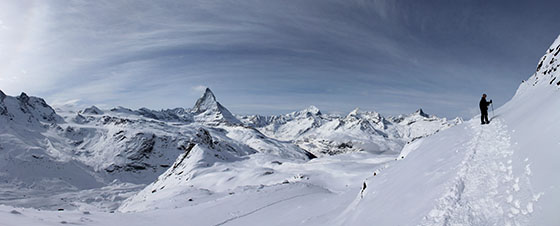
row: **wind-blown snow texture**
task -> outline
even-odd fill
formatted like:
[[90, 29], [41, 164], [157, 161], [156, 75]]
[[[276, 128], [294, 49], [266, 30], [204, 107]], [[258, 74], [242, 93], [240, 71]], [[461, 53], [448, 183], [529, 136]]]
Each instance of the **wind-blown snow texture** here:
[[[173, 225], [526, 225], [556, 225], [560, 223], [560, 183], [556, 174], [560, 157], [559, 125], [560, 83], [557, 72], [560, 43], [559, 37], [539, 63], [535, 74], [521, 84], [514, 97], [498, 110], [489, 125], [480, 125], [477, 117], [465, 123], [451, 122], [426, 115], [421, 110], [411, 115], [385, 118], [374, 112], [353, 111], [346, 116], [326, 115], [314, 107], [282, 116], [235, 116], [217, 102], [215, 97], [208, 89], [191, 110], [181, 108], [159, 111], [146, 109], [132, 110], [121, 107], [106, 111], [92, 107], [76, 113], [64, 112], [59, 116], [40, 99], [26, 96], [10, 97], [0, 93], [0, 153], [2, 186], [0, 216], [5, 225], [56, 225], [61, 223], [93, 225], [149, 225], [165, 223]], [[70, 211], [52, 212], [59, 207]], [[54, 198], [43, 198], [44, 194], [51, 194]]]

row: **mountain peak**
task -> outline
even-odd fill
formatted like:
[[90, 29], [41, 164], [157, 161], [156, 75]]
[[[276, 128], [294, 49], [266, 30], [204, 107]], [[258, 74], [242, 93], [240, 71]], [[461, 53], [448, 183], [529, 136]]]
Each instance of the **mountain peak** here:
[[100, 115], [105, 113], [97, 107], [93, 105], [94, 106], [92, 106], [81, 111], [79, 112], [83, 114], [87, 114]]
[[52, 123], [63, 122], [64, 120], [63, 118], [56, 114], [55, 110], [49, 105], [48, 105], [44, 99], [37, 97], [29, 96], [23, 92], [18, 96], [8, 96], [0, 91], [0, 115], [6, 116], [12, 121], [16, 123], [32, 124], [41, 122], [46, 123]]
[[216, 122], [224, 121], [235, 124], [240, 124], [239, 120], [227, 109], [220, 104], [216, 99], [212, 91], [207, 87], [204, 93], [196, 102], [195, 105], [192, 109], [191, 112], [198, 116], [194, 117], [200, 119], [198, 120]]
[[351, 111], [348, 115], [348, 117], [351, 116], [357, 116], [359, 113], [359, 107], [356, 107], [355, 109]]
[[429, 118], [430, 116], [427, 114], [423, 112], [422, 108], [420, 108], [413, 114], [415, 115], [419, 115], [423, 117]]
[[203, 97], [209, 98], [215, 101], [216, 99], [214, 93], [209, 89], [211, 88], [206, 88], [204, 93], [202, 97], [205, 98]]
[[18, 98], [20, 100], [24, 102], [27, 102], [29, 100], [29, 96], [24, 92], [22, 92]]
[[317, 106], [311, 105], [309, 107], [303, 110], [303, 112], [310, 113], [314, 115], [320, 115], [321, 113], [319, 109], [320, 108], [315, 107]]
[[196, 102], [194, 107], [193, 108], [193, 112], [196, 113], [200, 113], [217, 106], [217, 103], [216, 98], [212, 91], [208, 88], [207, 87], [204, 93]]

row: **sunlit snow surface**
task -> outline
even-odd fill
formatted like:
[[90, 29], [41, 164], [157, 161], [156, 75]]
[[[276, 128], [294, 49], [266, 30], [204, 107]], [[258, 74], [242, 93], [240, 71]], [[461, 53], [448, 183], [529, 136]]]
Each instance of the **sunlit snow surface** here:
[[[521, 85], [513, 99], [496, 111], [489, 125], [480, 125], [478, 117], [433, 135], [409, 140], [400, 153], [353, 150], [330, 156], [326, 153], [314, 152], [322, 157], [309, 160], [310, 154], [300, 149], [328, 137], [327, 128], [336, 133], [362, 132], [350, 129], [355, 113], [349, 114], [343, 124], [336, 125], [338, 119], [326, 118], [311, 108], [290, 116], [266, 117], [247, 117], [237, 120], [221, 113], [220, 105], [206, 101], [195, 117], [177, 113], [174, 117], [184, 121], [195, 120], [202, 114], [214, 116], [218, 121], [205, 118], [204, 126], [184, 130], [188, 141], [175, 143], [184, 147], [176, 159], [172, 160], [169, 166], [153, 177], [154, 182], [141, 188], [129, 183], [112, 183], [106, 179], [124, 179], [137, 172], [123, 172], [117, 176], [110, 173], [99, 181], [107, 190], [79, 188], [59, 193], [54, 197], [69, 198], [77, 207], [54, 212], [47, 203], [60, 204], [49, 199], [17, 197], [27, 192], [5, 190], [3, 204], [34, 207], [30, 208], [0, 206], [0, 217], [2, 225], [52, 225], [69, 224], [92, 225], [398, 225], [560, 225], [560, 181], [557, 176], [560, 157], [560, 97], [557, 56], [560, 51], [560, 39], [557, 39], [539, 64], [537, 72]], [[358, 128], [378, 130], [380, 125], [373, 120], [367, 120], [370, 125], [358, 123]], [[92, 164], [78, 159], [75, 164], [106, 169], [102, 163]], [[120, 205], [115, 213], [107, 212], [112, 202]], [[12, 133], [3, 133], [3, 139], [18, 141]], [[48, 210], [38, 210], [35, 203], [43, 203]], [[54, 186], [68, 180], [52, 178]], [[235, 124], [253, 122], [252, 126], [239, 127]], [[16, 173], [8, 170], [4, 177], [8, 179]], [[8, 165], [13, 158], [7, 157], [1, 160]], [[376, 118], [374, 112], [365, 117]], [[85, 197], [101, 197], [97, 201]], [[37, 188], [24, 182], [31, 190]], [[339, 144], [347, 141], [333, 139]], [[170, 113], [156, 112], [162, 116]], [[19, 185], [7, 183], [7, 187]], [[123, 166], [129, 163], [126, 157]]]
[[[282, 116], [251, 116], [236, 118], [218, 102], [211, 90], [207, 90], [192, 109], [179, 108], [159, 111], [147, 109], [132, 110], [120, 107], [102, 110], [94, 106], [75, 112], [59, 109], [57, 113], [41, 99], [23, 94], [17, 97], [0, 94], [0, 151], [0, 204], [29, 210], [8, 211], [12, 216], [28, 216], [24, 212], [36, 210], [41, 212], [61, 214], [87, 212], [91, 215], [115, 213], [98, 219], [85, 217], [95, 224], [117, 223], [122, 221], [110, 217], [132, 216], [132, 223], [138, 214], [122, 212], [167, 212], [164, 210], [189, 208], [189, 215], [198, 225], [243, 222], [241, 218], [255, 213], [266, 214], [269, 207], [291, 205], [306, 198], [318, 214], [324, 214], [325, 202], [349, 202], [352, 198], [339, 198], [354, 195], [362, 180], [372, 173], [374, 169], [396, 160], [399, 151], [408, 142], [426, 137], [457, 124], [460, 120], [449, 121], [425, 114], [420, 110], [415, 113], [386, 119], [377, 113], [354, 111], [346, 116], [324, 115], [314, 107]], [[293, 218], [290, 222], [311, 214], [299, 209], [300, 218]], [[333, 212], [339, 212], [344, 205], [331, 205]], [[66, 223], [79, 223], [68, 219]]]

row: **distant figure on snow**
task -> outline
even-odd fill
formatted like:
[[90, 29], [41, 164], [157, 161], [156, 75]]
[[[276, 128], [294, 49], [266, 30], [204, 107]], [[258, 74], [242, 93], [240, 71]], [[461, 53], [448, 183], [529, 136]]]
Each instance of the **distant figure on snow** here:
[[489, 124], [488, 115], [488, 107], [492, 102], [492, 100], [491, 99], [488, 103], [486, 100], [487, 95], [485, 94], [483, 94], [479, 104], [480, 109], [481, 113], [481, 124]]

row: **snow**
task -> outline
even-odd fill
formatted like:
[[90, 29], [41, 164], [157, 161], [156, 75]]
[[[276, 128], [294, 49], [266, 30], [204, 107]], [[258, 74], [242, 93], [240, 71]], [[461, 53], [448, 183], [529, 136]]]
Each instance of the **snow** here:
[[256, 116], [248, 116], [241, 118], [244, 123], [253, 126], [267, 136], [280, 140], [292, 142], [317, 156], [330, 155], [348, 152], [363, 151], [375, 153], [387, 153], [398, 154], [404, 145], [408, 142], [425, 137], [455, 125], [463, 122], [459, 119], [449, 121], [445, 119], [427, 115], [420, 110], [412, 114], [386, 118], [375, 112], [363, 112], [356, 109], [344, 117], [336, 115], [326, 115], [321, 113], [319, 109], [311, 105], [308, 109], [284, 115], [270, 117]]
[[118, 108], [108, 111], [56, 112], [40, 99], [22, 94], [17, 98], [0, 94], [0, 200], [0, 216], [3, 225], [48, 225], [71, 224], [94, 225], [152, 225], [156, 224], [185, 225], [396, 225], [557, 225], [560, 221], [560, 183], [556, 175], [560, 158], [560, 128], [558, 68], [559, 37], [538, 64], [536, 73], [522, 83], [514, 97], [496, 111], [489, 125], [480, 125], [479, 115], [463, 123], [461, 119], [449, 121], [428, 115], [421, 110], [409, 115], [383, 117], [378, 113], [355, 110], [344, 116], [324, 114], [316, 107], [280, 116], [234, 116], [216, 101], [214, 94], [208, 88], [192, 109], [180, 108], [160, 111]]
[[88, 114], [99, 115], [104, 114], [104, 112], [95, 106], [91, 106], [91, 107], [85, 109], [79, 112], [79, 113], [84, 114]]
[[203, 121], [207, 123], [220, 124], [220, 123], [235, 124], [241, 124], [241, 122], [230, 112], [218, 102], [217, 103], [216, 98], [210, 89], [206, 88], [205, 92], [202, 97], [198, 99], [196, 103], [191, 112], [194, 113], [195, 120], [199, 121]]
[[[0, 203], [14, 206], [50, 210], [64, 209], [68, 211], [114, 211], [119, 208], [123, 210], [147, 210], [157, 206], [149, 203], [165, 203], [161, 200], [179, 194], [188, 193], [199, 201], [200, 196], [210, 200], [218, 199], [220, 194], [241, 188], [257, 188], [261, 186], [277, 186], [304, 181], [313, 176], [311, 180], [323, 187], [348, 189], [350, 182], [340, 186], [324, 180], [345, 181], [322, 171], [337, 172], [346, 176], [346, 171], [333, 170], [307, 161], [317, 157], [299, 145], [295, 141], [274, 139], [262, 133], [263, 128], [255, 128], [249, 125], [239, 125], [240, 121], [232, 118], [231, 113], [217, 102], [213, 93], [208, 88], [192, 109], [179, 108], [157, 111], [144, 108], [134, 110], [121, 107], [105, 110], [92, 106], [77, 112], [59, 109], [58, 114], [41, 99], [23, 94], [18, 97], [2, 96], [0, 106], [2, 110], [0, 132], [0, 177], [2, 190]], [[287, 121], [308, 120], [323, 115], [315, 106], [285, 116], [272, 116]], [[370, 167], [393, 159], [395, 154], [372, 154], [358, 175], [361, 179], [367, 174]], [[179, 168], [190, 181], [185, 185], [193, 188], [185, 190], [183, 184], [164, 177], [178, 172]], [[368, 131], [344, 134], [345, 139], [356, 140]], [[376, 113], [374, 118], [360, 118], [359, 122], [369, 124], [371, 120], [380, 120], [380, 116]], [[325, 142], [336, 142], [337, 136], [323, 137]], [[352, 155], [354, 164], [358, 164], [357, 156], [370, 155], [366, 153]], [[344, 167], [336, 166], [341, 169], [348, 169], [347, 162], [342, 160]], [[148, 194], [148, 198], [138, 198], [144, 193]], [[344, 153], [360, 152], [360, 150], [349, 150]], [[378, 137], [378, 142], [383, 142], [384, 137]], [[439, 130], [451, 125], [443, 124]], [[347, 180], [360, 180], [350, 176]], [[318, 171], [310, 166], [324, 169]], [[154, 189], [158, 195], [151, 195]], [[399, 140], [402, 144], [407, 138]], [[330, 159], [323, 157], [322, 162]]]

